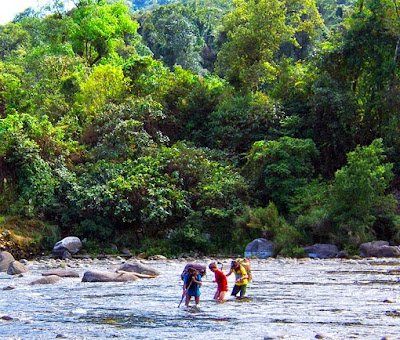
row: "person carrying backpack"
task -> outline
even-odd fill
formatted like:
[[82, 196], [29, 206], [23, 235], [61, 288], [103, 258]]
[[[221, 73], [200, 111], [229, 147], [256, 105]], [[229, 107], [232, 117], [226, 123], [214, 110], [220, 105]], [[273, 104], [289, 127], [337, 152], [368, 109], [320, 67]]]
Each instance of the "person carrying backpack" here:
[[196, 307], [199, 307], [201, 293], [200, 292], [200, 287], [202, 284], [201, 279], [202, 281], [201, 275], [197, 273], [196, 269], [192, 267], [189, 267], [186, 274], [184, 275], [183, 282], [184, 280], [183, 289], [183, 293], [186, 297], [185, 302], [186, 307], [189, 307], [189, 304], [192, 296], [196, 297], [195, 298], [195, 301]]
[[231, 265], [231, 269], [229, 273], [225, 276], [230, 276], [233, 272], [235, 275], [235, 285], [232, 291], [231, 296], [235, 296], [235, 298], [238, 293], [240, 293], [240, 298], [242, 298], [246, 295], [246, 291], [248, 282], [248, 275], [245, 268], [238, 262], [240, 261], [232, 261]]

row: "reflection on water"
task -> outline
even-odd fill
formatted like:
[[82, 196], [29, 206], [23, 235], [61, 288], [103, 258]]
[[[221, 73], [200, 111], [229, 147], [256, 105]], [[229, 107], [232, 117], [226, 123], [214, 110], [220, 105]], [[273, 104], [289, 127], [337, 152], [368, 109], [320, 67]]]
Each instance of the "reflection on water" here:
[[[0, 273], [0, 289], [13, 285], [15, 290], [0, 290], [0, 316], [10, 316], [10, 320], [0, 319], [0, 339], [48, 339], [65, 336], [70, 339], [106, 339], [110, 338], [133, 339], [225, 339], [233, 337], [240, 339], [313, 339], [317, 336], [326, 339], [380, 339], [386, 336], [391, 339], [400, 339], [400, 302], [398, 290], [399, 279], [397, 274], [392, 274], [399, 268], [400, 262], [394, 259], [370, 260], [310, 260], [272, 259], [267, 260], [252, 260], [252, 270], [254, 279], [248, 287], [248, 298], [241, 300], [229, 298], [226, 304], [218, 304], [212, 300], [216, 288], [212, 273], [208, 273], [203, 282], [200, 310], [187, 308], [183, 304], [178, 308], [182, 292], [180, 275], [185, 263], [176, 261], [156, 261], [147, 263], [162, 272], [160, 277], [129, 283], [82, 283], [78, 278], [65, 278], [53, 285], [27, 285], [47, 270], [39, 264], [31, 265], [31, 273], [19, 278]], [[114, 270], [119, 262], [106, 260], [89, 263], [73, 261], [68, 263], [82, 275], [87, 269]], [[233, 277], [228, 277], [230, 288], [233, 288]], [[225, 269], [229, 267], [229, 261], [226, 261]]]

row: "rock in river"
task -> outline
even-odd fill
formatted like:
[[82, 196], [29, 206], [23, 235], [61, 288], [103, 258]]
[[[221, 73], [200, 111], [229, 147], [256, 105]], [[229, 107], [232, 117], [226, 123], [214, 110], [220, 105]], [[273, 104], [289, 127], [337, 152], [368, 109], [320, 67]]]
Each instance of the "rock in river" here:
[[79, 277], [79, 273], [76, 272], [72, 270], [49, 270], [48, 272], [42, 273], [42, 276], [46, 276], [55, 275], [61, 277], [75, 277], [75, 278]]
[[133, 272], [141, 274], [144, 274], [152, 276], [157, 276], [160, 274], [157, 270], [138, 261], [130, 261], [132, 262], [127, 262], [122, 264], [118, 269], [119, 270], [127, 272]]
[[1, 251], [0, 254], [0, 272], [7, 272], [8, 269], [11, 262], [12, 262], [15, 260], [13, 256], [9, 252], [3, 251]]
[[12, 275], [17, 275], [23, 273], [25, 273], [29, 271], [21, 262], [17, 261], [12, 261], [9, 266], [8, 271], [7, 269], [7, 274]]
[[121, 273], [115, 272], [110, 272], [92, 271], [88, 271], [83, 274], [82, 282], [123, 282], [134, 281], [138, 280], [138, 277], [132, 273], [122, 272]]
[[30, 285], [45, 284], [53, 284], [61, 280], [61, 279], [59, 276], [55, 275], [50, 275], [36, 280], [30, 283]]
[[320, 244], [318, 243], [311, 246], [305, 247], [304, 249], [310, 258], [320, 258], [324, 259], [333, 258], [339, 253], [338, 247], [336, 245], [330, 244]]
[[400, 247], [398, 246], [390, 246], [388, 241], [373, 241], [366, 243], [362, 243], [359, 248], [360, 256], [363, 257], [400, 257]]
[[82, 244], [79, 238], [74, 236], [69, 236], [56, 243], [53, 248], [53, 255], [55, 258], [59, 258], [64, 259], [71, 258], [71, 255], [78, 253], [82, 246]]
[[245, 257], [250, 257], [254, 256], [258, 258], [265, 258], [273, 256], [275, 251], [274, 243], [271, 241], [263, 238], [259, 238], [254, 240], [247, 245], [245, 249]]

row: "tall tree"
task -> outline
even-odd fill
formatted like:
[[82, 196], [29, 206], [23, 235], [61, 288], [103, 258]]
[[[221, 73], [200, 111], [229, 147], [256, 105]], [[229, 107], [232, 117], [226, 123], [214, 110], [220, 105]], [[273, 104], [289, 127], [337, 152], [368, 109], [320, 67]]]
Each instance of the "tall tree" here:
[[276, 55], [283, 43], [290, 43], [296, 46], [300, 46], [295, 35], [300, 32], [313, 33], [316, 26], [322, 23], [313, 0], [304, 1], [266, 0], [235, 0], [236, 9], [225, 17], [223, 24], [223, 31], [227, 39], [218, 55], [218, 71], [232, 83], [242, 87], [256, 89], [261, 85], [269, 82], [275, 77], [276, 69]]
[[133, 21], [129, 13], [129, 8], [121, 1], [108, 5], [107, 1], [102, 0], [98, 1], [92, 0], [83, 0], [78, 3], [76, 10], [75, 9], [72, 14], [74, 25], [71, 25], [71, 38], [73, 43], [74, 51], [81, 56], [85, 58], [90, 65], [94, 64], [104, 57], [111, 56], [116, 53], [117, 47], [125, 44], [124, 38], [130, 34], [134, 34], [138, 28], [138, 23]]

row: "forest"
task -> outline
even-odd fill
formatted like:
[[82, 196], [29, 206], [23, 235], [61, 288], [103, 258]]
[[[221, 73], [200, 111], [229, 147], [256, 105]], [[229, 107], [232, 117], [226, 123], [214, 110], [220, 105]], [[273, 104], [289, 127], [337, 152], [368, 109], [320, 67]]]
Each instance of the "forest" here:
[[175, 255], [187, 252], [202, 254], [241, 254], [247, 243], [262, 236], [275, 242], [276, 255], [303, 256], [305, 246], [317, 243], [331, 243], [353, 254], [362, 242], [385, 240], [394, 245], [400, 244], [400, 84], [400, 2], [396, 0], [224, 0], [150, 1], [76, 0], [69, 10], [60, 0], [54, 0], [40, 10], [29, 8], [0, 28], [0, 230], [9, 230], [28, 240], [37, 251], [49, 250], [60, 237], [74, 235], [84, 240], [87, 252], [96, 252], [125, 247], [136, 253]]

